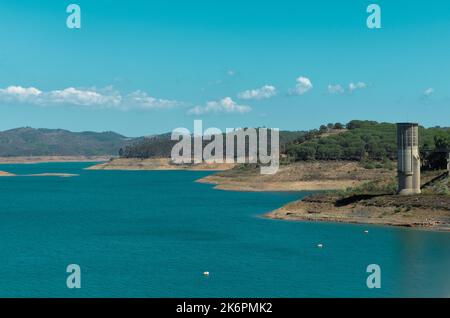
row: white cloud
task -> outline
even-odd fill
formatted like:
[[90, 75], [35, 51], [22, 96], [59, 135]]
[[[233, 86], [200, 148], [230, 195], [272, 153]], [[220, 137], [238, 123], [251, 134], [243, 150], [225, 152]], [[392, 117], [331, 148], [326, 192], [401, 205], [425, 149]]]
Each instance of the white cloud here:
[[[346, 92], [346, 88], [339, 84], [329, 84], [328, 87], [328, 93], [333, 94], [343, 94]], [[348, 84], [348, 91], [349, 93], [353, 93], [354, 91], [367, 88], [368, 86], [366, 83], [362, 82], [352, 82]]]
[[238, 94], [238, 98], [246, 100], [250, 100], [253, 99], [257, 100], [270, 98], [276, 95], [277, 95], [277, 91], [275, 87], [270, 85], [265, 85], [262, 87], [257, 89], [247, 90], [242, 92]]
[[25, 103], [44, 106], [47, 105], [64, 104], [82, 106], [116, 106], [120, 104], [121, 100], [121, 95], [109, 88], [105, 89], [104, 92], [100, 92], [93, 89], [79, 89], [71, 87], [61, 90], [55, 90], [47, 92], [44, 92], [34, 87], [10, 86], [4, 89], [0, 89], [0, 100], [10, 102]]
[[32, 100], [42, 94], [42, 91], [34, 87], [25, 88], [20, 86], [9, 86], [9, 87], [2, 89], [0, 89], [0, 99], [10, 102], [12, 101], [27, 102], [28, 100]]
[[111, 87], [99, 90], [93, 88], [89, 89], [84, 89], [71, 87], [59, 90], [55, 90], [44, 92], [36, 88], [32, 87], [27, 88], [19, 86], [10, 86], [4, 89], [0, 89], [0, 101], [22, 103], [41, 106], [64, 105], [93, 107], [94, 108], [115, 108], [121, 110], [139, 109], [143, 110], [162, 109], [172, 108], [184, 104], [178, 101], [155, 98], [149, 95], [145, 92], [139, 90], [127, 95], [123, 97], [120, 92], [116, 91]]
[[311, 90], [313, 87], [312, 83], [309, 78], [308, 78], [301, 76], [296, 79], [297, 83], [295, 87], [295, 88], [289, 90], [289, 94], [292, 95], [302, 95]]
[[329, 86], [328, 84], [328, 92], [331, 94], [343, 94], [345, 91], [345, 89], [339, 84], [334, 85], [330, 84]]
[[219, 101], [213, 101], [207, 102], [204, 107], [200, 106], [195, 106], [197, 107], [191, 108], [187, 114], [198, 115], [209, 113], [236, 113], [241, 114], [246, 113], [251, 111], [251, 107], [246, 105], [240, 105], [233, 101], [231, 97], [227, 97]]
[[424, 97], [425, 96], [426, 97], [430, 97], [434, 94], [435, 90], [433, 88], [429, 88], [427, 89], [423, 92]]
[[107, 90], [107, 92], [103, 93], [98, 92], [94, 90], [89, 90], [77, 89], [73, 87], [70, 87], [62, 90], [55, 90], [45, 94], [42, 99], [39, 103], [48, 104], [66, 104], [80, 106], [89, 106], [112, 107], [119, 106], [122, 100], [121, 94], [111, 90]]
[[351, 82], [349, 85], [349, 91], [351, 92], [355, 91], [359, 89], [363, 89], [367, 87], [367, 84], [363, 82], [359, 82], [355, 83]]
[[128, 105], [129, 102], [129, 107], [135, 107], [145, 109], [166, 109], [176, 107], [181, 105], [184, 103], [177, 101], [157, 98], [150, 96], [145, 92], [138, 90], [128, 95], [126, 100]]

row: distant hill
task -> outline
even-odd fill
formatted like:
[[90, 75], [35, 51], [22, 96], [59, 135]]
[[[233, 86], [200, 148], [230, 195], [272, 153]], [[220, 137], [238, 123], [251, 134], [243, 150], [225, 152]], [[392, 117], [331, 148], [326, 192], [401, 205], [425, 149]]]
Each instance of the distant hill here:
[[[147, 158], [162, 157], [169, 158], [171, 155], [171, 151], [173, 147], [178, 141], [172, 141], [170, 132], [165, 134], [142, 138], [130, 145], [120, 150], [120, 156], [127, 158]], [[303, 131], [280, 131], [279, 137], [281, 152], [283, 152], [286, 145], [295, 141], [307, 133]], [[203, 144], [206, 145], [210, 141], [204, 141]], [[270, 148], [270, 138], [268, 147]], [[224, 144], [224, 154], [226, 148]]]
[[0, 156], [6, 157], [13, 156], [71, 156], [82, 155], [87, 156], [110, 155], [118, 155], [120, 149], [136, 140], [136, 139], [129, 138], [113, 132], [72, 132], [61, 129], [38, 129], [25, 127], [23, 128], [18, 128], [0, 132]]

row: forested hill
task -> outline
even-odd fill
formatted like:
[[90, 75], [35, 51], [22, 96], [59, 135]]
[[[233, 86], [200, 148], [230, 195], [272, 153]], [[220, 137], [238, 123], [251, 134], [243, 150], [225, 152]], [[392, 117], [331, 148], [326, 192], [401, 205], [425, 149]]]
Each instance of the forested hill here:
[[[380, 123], [372, 121], [353, 120], [346, 124], [339, 123], [323, 125], [318, 129], [307, 131], [297, 131], [293, 132], [285, 131], [280, 131], [280, 139], [281, 153], [292, 161], [301, 160], [362, 160], [369, 159], [373, 160], [396, 159], [397, 154], [396, 135], [396, 125], [392, 123]], [[170, 157], [171, 150], [176, 141], [170, 141], [170, 133], [149, 138], [145, 138], [121, 150], [121, 156], [126, 157], [146, 158], [153, 157]], [[430, 128], [419, 127], [420, 149], [424, 156], [437, 150], [444, 150], [450, 147], [450, 128], [442, 128], [438, 127]]]
[[113, 132], [72, 132], [60, 129], [36, 129], [27, 127], [25, 128], [19, 128], [0, 132], [0, 156], [8, 157], [11, 156], [71, 156], [82, 155], [87, 156], [110, 155], [118, 155], [120, 149], [133, 142], [133, 139], [128, 138]]
[[[146, 137], [120, 150], [119, 156], [129, 158], [141, 158], [164, 157], [169, 158], [171, 155], [171, 151], [173, 147], [178, 141], [172, 141], [170, 133], [150, 137]], [[279, 131], [281, 153], [284, 152], [285, 147], [308, 133], [304, 131]], [[203, 141], [205, 146], [209, 141]], [[224, 146], [224, 154], [226, 148]], [[225, 143], [225, 137], [224, 139], [224, 145]], [[269, 145], [270, 143], [270, 137], [269, 139]], [[258, 131], [257, 127], [256, 131]]]
[[[392, 159], [396, 159], [397, 155], [396, 134], [396, 125], [391, 123], [380, 123], [373, 121], [366, 121], [354, 120], [345, 125], [346, 129], [337, 134], [327, 135], [326, 132], [330, 129], [326, 126], [321, 126], [320, 130], [313, 130], [304, 136], [292, 143], [286, 146], [286, 154], [295, 160], [334, 160], [338, 159], [353, 160], [359, 160], [370, 159], [375, 160]], [[419, 127], [419, 140], [421, 153], [425, 156], [431, 152], [440, 151], [446, 151], [450, 146], [450, 128], [445, 128], [437, 127], [429, 128]]]

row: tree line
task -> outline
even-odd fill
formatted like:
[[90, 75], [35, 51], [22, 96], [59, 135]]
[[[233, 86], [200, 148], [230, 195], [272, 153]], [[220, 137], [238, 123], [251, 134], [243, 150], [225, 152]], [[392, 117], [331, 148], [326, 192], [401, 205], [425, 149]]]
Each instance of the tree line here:
[[[370, 121], [352, 120], [344, 126], [338, 125], [343, 132], [330, 135], [324, 137], [324, 133], [331, 130], [330, 125], [326, 126], [321, 126], [319, 130], [313, 130], [304, 136], [292, 143], [286, 146], [286, 154], [293, 160], [356, 160], [361, 161], [367, 159], [374, 160], [397, 159], [396, 125], [389, 123], [379, 123], [375, 121]], [[424, 157], [431, 153], [440, 152], [444, 152], [450, 148], [450, 128], [443, 128], [437, 127], [429, 128], [419, 127], [419, 149]]]
[[[397, 160], [397, 152], [396, 125], [391, 123], [381, 123], [374, 121], [353, 120], [345, 124], [339, 123], [331, 123], [309, 131], [280, 131], [280, 153], [290, 161], [319, 160], [347, 160], [358, 161], [371, 160], [376, 161]], [[424, 164], [432, 166], [441, 165], [445, 162], [445, 155], [450, 149], [450, 128], [435, 127], [429, 128], [419, 127], [419, 147]], [[165, 134], [141, 139], [137, 142], [121, 149], [119, 153], [120, 157], [135, 158], [169, 157], [176, 141], [170, 140], [170, 134]]]

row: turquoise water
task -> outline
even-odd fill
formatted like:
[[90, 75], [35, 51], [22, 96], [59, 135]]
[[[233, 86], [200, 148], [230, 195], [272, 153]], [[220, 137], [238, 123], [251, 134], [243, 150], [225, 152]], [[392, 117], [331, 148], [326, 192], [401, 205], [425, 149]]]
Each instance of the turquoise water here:
[[[0, 165], [0, 169], [19, 174], [53, 172], [76, 173], [80, 176], [70, 178], [52, 177], [24, 177], [0, 178], [0, 296], [68, 297], [333, 297], [450, 296], [450, 233], [375, 226], [279, 221], [264, 219], [261, 215], [297, 198], [301, 198], [306, 193], [245, 193], [214, 190], [212, 186], [193, 182], [209, 173], [181, 171], [85, 171], [86, 163], [51, 163], [26, 165]], [[366, 286], [366, 266], [373, 263], [381, 265], [381, 289], [369, 290]], [[81, 265], [81, 289], [67, 289], [66, 284], [66, 266], [73, 263]], [[203, 271], [210, 271], [209, 278], [202, 275]], [[324, 249], [317, 248], [317, 243], [324, 243]]]

